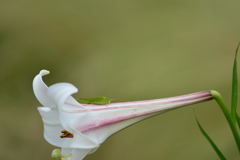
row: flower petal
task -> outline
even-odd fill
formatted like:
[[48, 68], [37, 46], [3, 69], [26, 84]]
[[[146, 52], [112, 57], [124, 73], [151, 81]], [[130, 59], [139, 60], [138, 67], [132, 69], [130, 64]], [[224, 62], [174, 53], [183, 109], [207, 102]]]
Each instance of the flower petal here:
[[47, 96], [48, 89], [47, 85], [43, 82], [42, 77], [43, 76], [49, 74], [50, 72], [46, 70], [41, 70], [39, 74], [36, 76], [35, 77], [33, 81], [33, 90], [35, 95], [38, 100], [42, 105], [47, 107], [52, 108], [56, 107], [56, 106], [52, 100]]
[[[93, 149], [99, 146], [99, 144], [94, 141], [89, 137], [76, 130], [69, 125], [70, 124], [72, 120], [76, 118], [76, 116], [79, 116], [72, 113], [67, 113], [62, 111], [63, 107], [66, 107], [74, 109], [78, 108], [79, 109], [85, 110], [85, 108], [75, 100], [70, 95], [77, 92], [77, 88], [72, 85], [68, 83], [59, 83], [49, 87], [48, 94], [49, 97], [57, 104], [59, 112], [60, 120], [61, 123], [64, 128], [65, 129], [74, 135], [74, 137], [72, 138], [66, 138], [65, 143], [64, 141], [63, 147], [68, 148], [68, 147], [73, 148]], [[85, 114], [84, 113], [80, 115], [80, 116], [84, 116]]]
[[76, 87], [69, 83], [58, 83], [49, 87], [47, 94], [51, 99], [51, 100], [57, 104], [59, 110], [63, 109], [64, 105], [68, 105], [67, 106], [70, 111], [71, 109], [74, 110], [78, 109], [79, 110], [85, 110], [85, 107], [84, 107], [74, 99], [71, 95], [72, 94], [78, 92], [78, 89]]
[[55, 146], [62, 147], [63, 144], [65, 140], [60, 138], [61, 132], [63, 129], [62, 125], [61, 124], [59, 119], [59, 115], [58, 110], [51, 110], [50, 108], [46, 107], [38, 107], [39, 112], [42, 117], [42, 118], [44, 125], [44, 138], [51, 144]]

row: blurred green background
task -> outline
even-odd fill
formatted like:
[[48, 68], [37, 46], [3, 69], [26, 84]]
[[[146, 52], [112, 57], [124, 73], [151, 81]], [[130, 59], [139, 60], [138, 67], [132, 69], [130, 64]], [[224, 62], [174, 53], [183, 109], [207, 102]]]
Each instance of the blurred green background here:
[[[1, 111], [0, 116], [1, 137], [0, 144], [0, 160], [50, 160], [50, 153], [55, 148], [45, 141], [42, 134], [43, 130], [41, 118], [36, 108], [41, 105], [36, 99], [32, 91], [32, 79], [42, 69], [48, 69], [52, 73], [48, 76], [44, 77], [44, 81], [49, 85], [59, 82], [70, 82], [80, 89], [74, 98], [102, 96], [132, 100], [139, 100], [161, 98], [175, 96], [205, 90], [215, 89], [221, 93], [228, 104], [230, 103], [231, 81], [231, 72], [235, 49], [240, 39], [240, 0], [225, 1], [221, 0], [184, 0], [180, 1], [176, 0], [128, 0], [114, 1], [106, 0], [102, 1], [72, 0], [43, 0], [39, 1], [21, 0], [0, 0], [0, 90]], [[239, 159], [239, 155], [229, 128], [216, 102], [212, 101], [175, 110], [152, 118], [132, 126], [111, 137], [101, 145], [97, 152], [84, 158], [88, 160], [192, 160], [218, 160], [217, 156], [197, 127], [194, 115], [194, 109], [202, 125], [229, 160]]]

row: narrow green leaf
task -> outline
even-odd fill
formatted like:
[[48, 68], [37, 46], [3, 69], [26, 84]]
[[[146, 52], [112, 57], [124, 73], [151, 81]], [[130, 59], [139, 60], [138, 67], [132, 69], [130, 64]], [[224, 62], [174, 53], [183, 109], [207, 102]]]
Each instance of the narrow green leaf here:
[[196, 116], [196, 120], [199, 128], [201, 132], [210, 144], [217, 154], [220, 159], [222, 160], [226, 160], [226, 158], [224, 156], [215, 144], [204, 130], [200, 124]]
[[236, 114], [236, 118], [239, 129], [240, 127], [240, 118], [238, 114]]
[[236, 114], [237, 116], [237, 109], [238, 93], [238, 84], [237, 69], [237, 58], [238, 50], [240, 45], [240, 41], [239, 43], [236, 50], [235, 55], [233, 68], [232, 77], [232, 90], [231, 105], [231, 114], [234, 121], [235, 124], [237, 119], [237, 118]]

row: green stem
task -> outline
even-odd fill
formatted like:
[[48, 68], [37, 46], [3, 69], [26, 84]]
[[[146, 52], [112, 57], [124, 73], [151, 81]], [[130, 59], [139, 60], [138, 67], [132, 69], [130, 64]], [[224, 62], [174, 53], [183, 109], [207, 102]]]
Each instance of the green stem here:
[[240, 138], [237, 127], [236, 126], [233, 119], [232, 120], [232, 116], [231, 113], [223, 100], [223, 99], [219, 92], [215, 91], [211, 91], [211, 93], [214, 99], [216, 100], [220, 107], [225, 117], [226, 118], [231, 129], [237, 145], [238, 147], [239, 153], [240, 151]]

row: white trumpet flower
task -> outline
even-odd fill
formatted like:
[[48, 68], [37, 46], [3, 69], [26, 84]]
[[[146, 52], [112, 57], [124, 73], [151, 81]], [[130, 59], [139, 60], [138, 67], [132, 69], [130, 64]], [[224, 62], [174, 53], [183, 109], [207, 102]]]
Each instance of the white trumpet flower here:
[[92, 105], [94, 104], [83, 105], [77, 102], [71, 95], [79, 91], [76, 87], [68, 83], [58, 83], [49, 87], [42, 81], [42, 76], [50, 73], [46, 70], [42, 70], [33, 80], [33, 89], [36, 97], [43, 106], [38, 108], [44, 124], [44, 137], [52, 145], [62, 148], [61, 154], [69, 155], [73, 156], [61, 159], [66, 160], [81, 160], [88, 154], [92, 153], [111, 135], [135, 123], [145, 119], [176, 108], [213, 99], [210, 91], [204, 91], [180, 96], [168, 98], [150, 100], [116, 103], [112, 103], [105, 105]]

